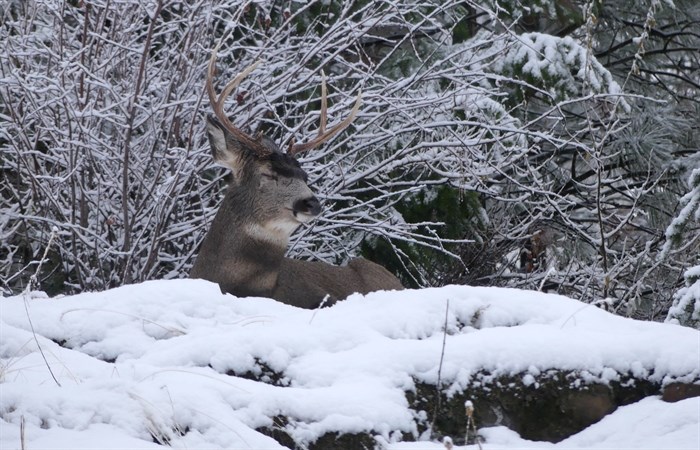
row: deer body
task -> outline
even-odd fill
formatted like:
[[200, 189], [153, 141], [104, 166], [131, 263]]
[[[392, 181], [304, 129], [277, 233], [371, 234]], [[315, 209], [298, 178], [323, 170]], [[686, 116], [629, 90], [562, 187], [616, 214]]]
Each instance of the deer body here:
[[218, 283], [223, 292], [239, 296], [263, 296], [303, 308], [317, 308], [326, 298], [326, 304], [331, 304], [355, 292], [366, 293], [378, 290], [403, 289], [398, 279], [381, 266], [362, 258], [354, 259], [346, 266], [335, 266], [325, 263], [290, 259], [284, 256], [291, 235], [298, 226], [311, 220], [321, 212], [320, 203], [307, 185], [307, 175], [293, 155], [320, 144], [348, 126], [359, 106], [359, 98], [350, 117], [326, 132], [325, 127], [325, 83], [323, 87], [321, 127], [318, 137], [306, 144], [291, 146], [287, 153], [282, 152], [275, 143], [263, 136], [254, 139], [232, 125], [223, 111], [223, 101], [256, 66], [251, 66], [225, 87], [221, 96], [217, 100], [212, 85], [215, 51], [210, 62], [207, 83], [207, 91], [216, 115], [207, 117], [207, 128], [213, 159], [233, 172], [227, 193], [203, 242], [190, 276], [209, 280]]

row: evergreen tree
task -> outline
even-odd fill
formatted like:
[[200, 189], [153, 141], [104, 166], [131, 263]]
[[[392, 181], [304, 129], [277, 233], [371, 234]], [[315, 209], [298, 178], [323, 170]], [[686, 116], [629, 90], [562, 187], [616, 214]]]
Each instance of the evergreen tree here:
[[682, 248], [686, 251], [693, 251], [695, 265], [687, 269], [684, 274], [685, 286], [678, 290], [674, 296], [673, 304], [668, 313], [666, 321], [689, 326], [700, 329], [700, 258], [700, 240], [698, 236], [698, 224], [700, 224], [700, 169], [694, 169], [688, 181], [691, 190], [680, 201], [682, 208], [679, 214], [671, 223], [666, 232], [667, 240], [661, 258], [668, 258], [672, 248], [678, 249]]

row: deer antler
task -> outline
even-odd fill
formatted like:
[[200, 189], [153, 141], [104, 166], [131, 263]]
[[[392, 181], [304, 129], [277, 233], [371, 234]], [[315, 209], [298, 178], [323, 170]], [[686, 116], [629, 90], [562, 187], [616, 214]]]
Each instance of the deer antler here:
[[215, 116], [224, 127], [243, 145], [262, 157], [269, 156], [270, 152], [267, 148], [234, 125], [228, 118], [224, 110], [224, 104], [227, 97], [236, 89], [243, 79], [256, 69], [261, 61], [256, 61], [241, 72], [232, 80], [230, 80], [217, 98], [213, 85], [213, 80], [216, 70], [215, 64], [218, 50], [220, 45], [220, 42], [214, 49], [209, 61], [205, 86]]
[[330, 139], [334, 136], [342, 131], [350, 125], [354, 119], [359, 109], [361, 102], [361, 91], [358, 95], [355, 103], [348, 117], [327, 131], [325, 129], [327, 122], [327, 90], [325, 80], [325, 74], [321, 71], [322, 79], [322, 91], [320, 121], [319, 132], [317, 137], [306, 143], [302, 144], [295, 144], [291, 143], [287, 153], [293, 156], [297, 154], [314, 148]]

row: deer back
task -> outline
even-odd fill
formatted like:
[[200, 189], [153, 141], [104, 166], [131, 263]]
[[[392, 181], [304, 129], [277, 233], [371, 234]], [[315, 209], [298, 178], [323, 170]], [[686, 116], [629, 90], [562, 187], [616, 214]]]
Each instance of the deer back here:
[[370, 292], [381, 290], [399, 290], [404, 288], [397, 278], [383, 267], [363, 258], [352, 259], [347, 266], [335, 266], [321, 262], [298, 260], [285, 258], [282, 263], [278, 280], [273, 296], [277, 300], [300, 307], [309, 308], [316, 308], [322, 303], [327, 306], [345, 298], [354, 293], [366, 294]]

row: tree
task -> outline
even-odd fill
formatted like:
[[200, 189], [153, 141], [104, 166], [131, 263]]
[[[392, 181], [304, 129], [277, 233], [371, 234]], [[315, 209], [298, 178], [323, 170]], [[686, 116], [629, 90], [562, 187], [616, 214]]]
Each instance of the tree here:
[[691, 251], [695, 256], [695, 265], [687, 269], [684, 274], [685, 286], [678, 290], [674, 296], [673, 304], [668, 313], [666, 321], [694, 327], [700, 329], [700, 266], [697, 255], [700, 254], [700, 239], [698, 235], [697, 225], [691, 234], [687, 232], [693, 222], [700, 223], [700, 169], [694, 169], [688, 181], [691, 190], [680, 200], [682, 208], [679, 214], [671, 223], [666, 232], [667, 240], [659, 259], [667, 259], [673, 248], [686, 252]]
[[[539, 289], [552, 289], [583, 300], [613, 302], [617, 311], [639, 317], [664, 318], [685, 265], [693, 252], [679, 252], [674, 259], [659, 263], [657, 257], [664, 243], [664, 230], [674, 215], [674, 206], [683, 192], [683, 175], [693, 164], [694, 145], [697, 133], [697, 84], [698, 8], [689, 2], [678, 2], [676, 6], [653, 1], [644, 3], [619, 1], [604, 4], [550, 0], [524, 6], [519, 2], [503, 2], [498, 17], [502, 28], [519, 31], [511, 37], [523, 46], [509, 45], [505, 56], [497, 61], [496, 70], [521, 83], [513, 85], [502, 83], [510, 93], [511, 113], [528, 126], [531, 152], [520, 166], [505, 167], [503, 177], [515, 182], [497, 205], [505, 211], [499, 220], [488, 210], [491, 222], [501, 221], [505, 242], [521, 242], [521, 250], [508, 257], [494, 281], [498, 284]], [[562, 140], [537, 139], [535, 130]]]

